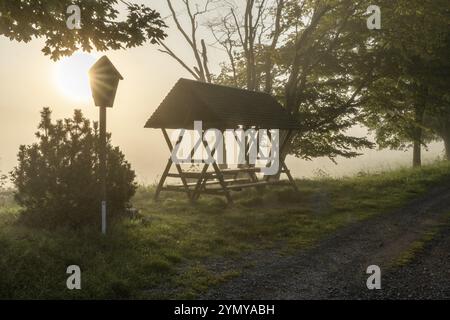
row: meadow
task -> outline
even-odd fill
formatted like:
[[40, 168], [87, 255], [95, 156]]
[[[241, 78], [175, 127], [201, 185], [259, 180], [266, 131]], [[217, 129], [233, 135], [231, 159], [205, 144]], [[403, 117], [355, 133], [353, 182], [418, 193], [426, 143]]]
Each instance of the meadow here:
[[[377, 214], [385, 213], [400, 207], [435, 186], [450, 180], [450, 162], [438, 162], [418, 169], [403, 169], [374, 173], [361, 173], [354, 176], [335, 179], [324, 177], [297, 181], [299, 193], [283, 187], [266, 188], [264, 192], [256, 190], [245, 190], [235, 194], [235, 204], [229, 207], [223, 199], [210, 196], [202, 197], [194, 206], [187, 201], [184, 194], [163, 193], [159, 202], [153, 201], [154, 186], [140, 186], [133, 200], [134, 207], [138, 209], [138, 213], [110, 224], [107, 235], [101, 235], [100, 231], [90, 226], [77, 231], [62, 228], [54, 230], [37, 229], [21, 225], [18, 221], [21, 209], [14, 202], [11, 191], [2, 191], [0, 195], [0, 299], [124, 299], [135, 298], [140, 299], [195, 298], [211, 287], [238, 275], [243, 269], [252, 267], [235, 263], [233, 268], [217, 268], [218, 262], [237, 261], [244, 255], [260, 250], [277, 250], [287, 255], [312, 245], [337, 229]], [[66, 267], [73, 264], [79, 265], [82, 273], [81, 290], [67, 290], [66, 285]]]

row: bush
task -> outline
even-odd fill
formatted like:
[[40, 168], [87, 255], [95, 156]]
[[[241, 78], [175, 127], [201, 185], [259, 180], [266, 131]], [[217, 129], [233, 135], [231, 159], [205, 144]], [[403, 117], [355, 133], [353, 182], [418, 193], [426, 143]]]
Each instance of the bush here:
[[[18, 165], [12, 172], [12, 179], [16, 188], [15, 199], [24, 209], [21, 217], [24, 222], [31, 225], [50, 228], [58, 226], [80, 227], [90, 224], [100, 224], [100, 205], [101, 197], [99, 183], [99, 165], [98, 161], [99, 139], [98, 125], [95, 121], [92, 126], [89, 120], [84, 118], [80, 110], [75, 110], [73, 118], [61, 120], [52, 123], [50, 109], [45, 107], [41, 113], [41, 118], [36, 135], [38, 142], [28, 146], [20, 146], [18, 157]], [[136, 191], [135, 174], [118, 147], [112, 148], [109, 133], [107, 139], [107, 187], [108, 217], [113, 218], [123, 212], [129, 205], [129, 201]]]

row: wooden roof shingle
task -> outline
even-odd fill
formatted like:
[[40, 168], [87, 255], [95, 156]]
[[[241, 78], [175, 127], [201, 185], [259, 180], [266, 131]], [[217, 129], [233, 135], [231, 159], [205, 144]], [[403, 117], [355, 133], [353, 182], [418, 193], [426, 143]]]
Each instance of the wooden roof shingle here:
[[180, 78], [144, 126], [147, 128], [184, 129], [193, 129], [194, 121], [202, 121], [203, 129], [213, 128], [222, 129], [234, 129], [240, 126], [254, 126], [264, 129], [299, 129], [299, 125], [289, 113], [269, 94], [191, 80]]

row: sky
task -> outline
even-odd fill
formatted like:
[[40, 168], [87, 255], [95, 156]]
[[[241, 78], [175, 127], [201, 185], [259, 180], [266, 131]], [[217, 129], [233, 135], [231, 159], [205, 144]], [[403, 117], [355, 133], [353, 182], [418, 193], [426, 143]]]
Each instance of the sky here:
[[[20, 144], [33, 144], [41, 109], [47, 106], [52, 109], [54, 119], [70, 117], [75, 109], [81, 109], [86, 116], [93, 120], [98, 120], [98, 109], [94, 105], [92, 99], [75, 99], [68, 92], [72, 83], [68, 73], [79, 72], [68, 60], [63, 68], [61, 62], [55, 63], [42, 54], [43, 40], [39, 39], [26, 43], [12, 42], [8, 39], [0, 36], [0, 171], [4, 173], [9, 172], [17, 163], [17, 153]], [[94, 53], [92, 57], [83, 58], [85, 69], [101, 55], [106, 54], [125, 78], [119, 85], [114, 107], [108, 111], [108, 131], [112, 132], [112, 143], [120, 147], [136, 172], [138, 182], [146, 184], [154, 183], [164, 169], [169, 153], [161, 132], [157, 130], [143, 128], [145, 123], [171, 88], [180, 77], [191, 78], [189, 74], [170, 57], [158, 51], [158, 46], [147, 44], [141, 47], [125, 50]], [[337, 159], [338, 165], [333, 164], [330, 160], [322, 158], [306, 161], [289, 156], [287, 163], [295, 177], [312, 177], [323, 171], [334, 177], [349, 175], [362, 171], [376, 171], [411, 165], [412, 152], [367, 150], [364, 155], [354, 159]], [[187, 45], [174, 28], [170, 28], [167, 32], [170, 36], [165, 43], [188, 60], [192, 62]], [[426, 163], [443, 154], [443, 143], [432, 143], [422, 157]], [[218, 63], [224, 59], [224, 53], [209, 46], [211, 71], [218, 72]], [[160, 12], [163, 17], [169, 16], [165, 1], [141, 1]], [[352, 133], [359, 135], [367, 135], [366, 129], [355, 128]], [[169, 27], [174, 27], [171, 20], [167, 19]], [[207, 44], [213, 42], [205, 34]]]

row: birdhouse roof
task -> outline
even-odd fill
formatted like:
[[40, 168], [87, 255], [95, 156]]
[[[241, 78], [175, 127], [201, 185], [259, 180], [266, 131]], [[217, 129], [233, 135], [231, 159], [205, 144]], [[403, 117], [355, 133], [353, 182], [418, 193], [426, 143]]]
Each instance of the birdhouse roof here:
[[90, 68], [89, 73], [92, 74], [94, 73], [99, 74], [103, 74], [112, 75], [120, 79], [120, 80], [124, 80], [122, 76], [106, 55], [104, 56], [103, 56]]
[[181, 78], [174, 86], [147, 122], [145, 128], [188, 129], [193, 129], [194, 121], [202, 121], [202, 128], [232, 129], [237, 128], [241, 125], [246, 126], [255, 126], [262, 129], [299, 129], [299, 123], [269, 94], [196, 81]]

